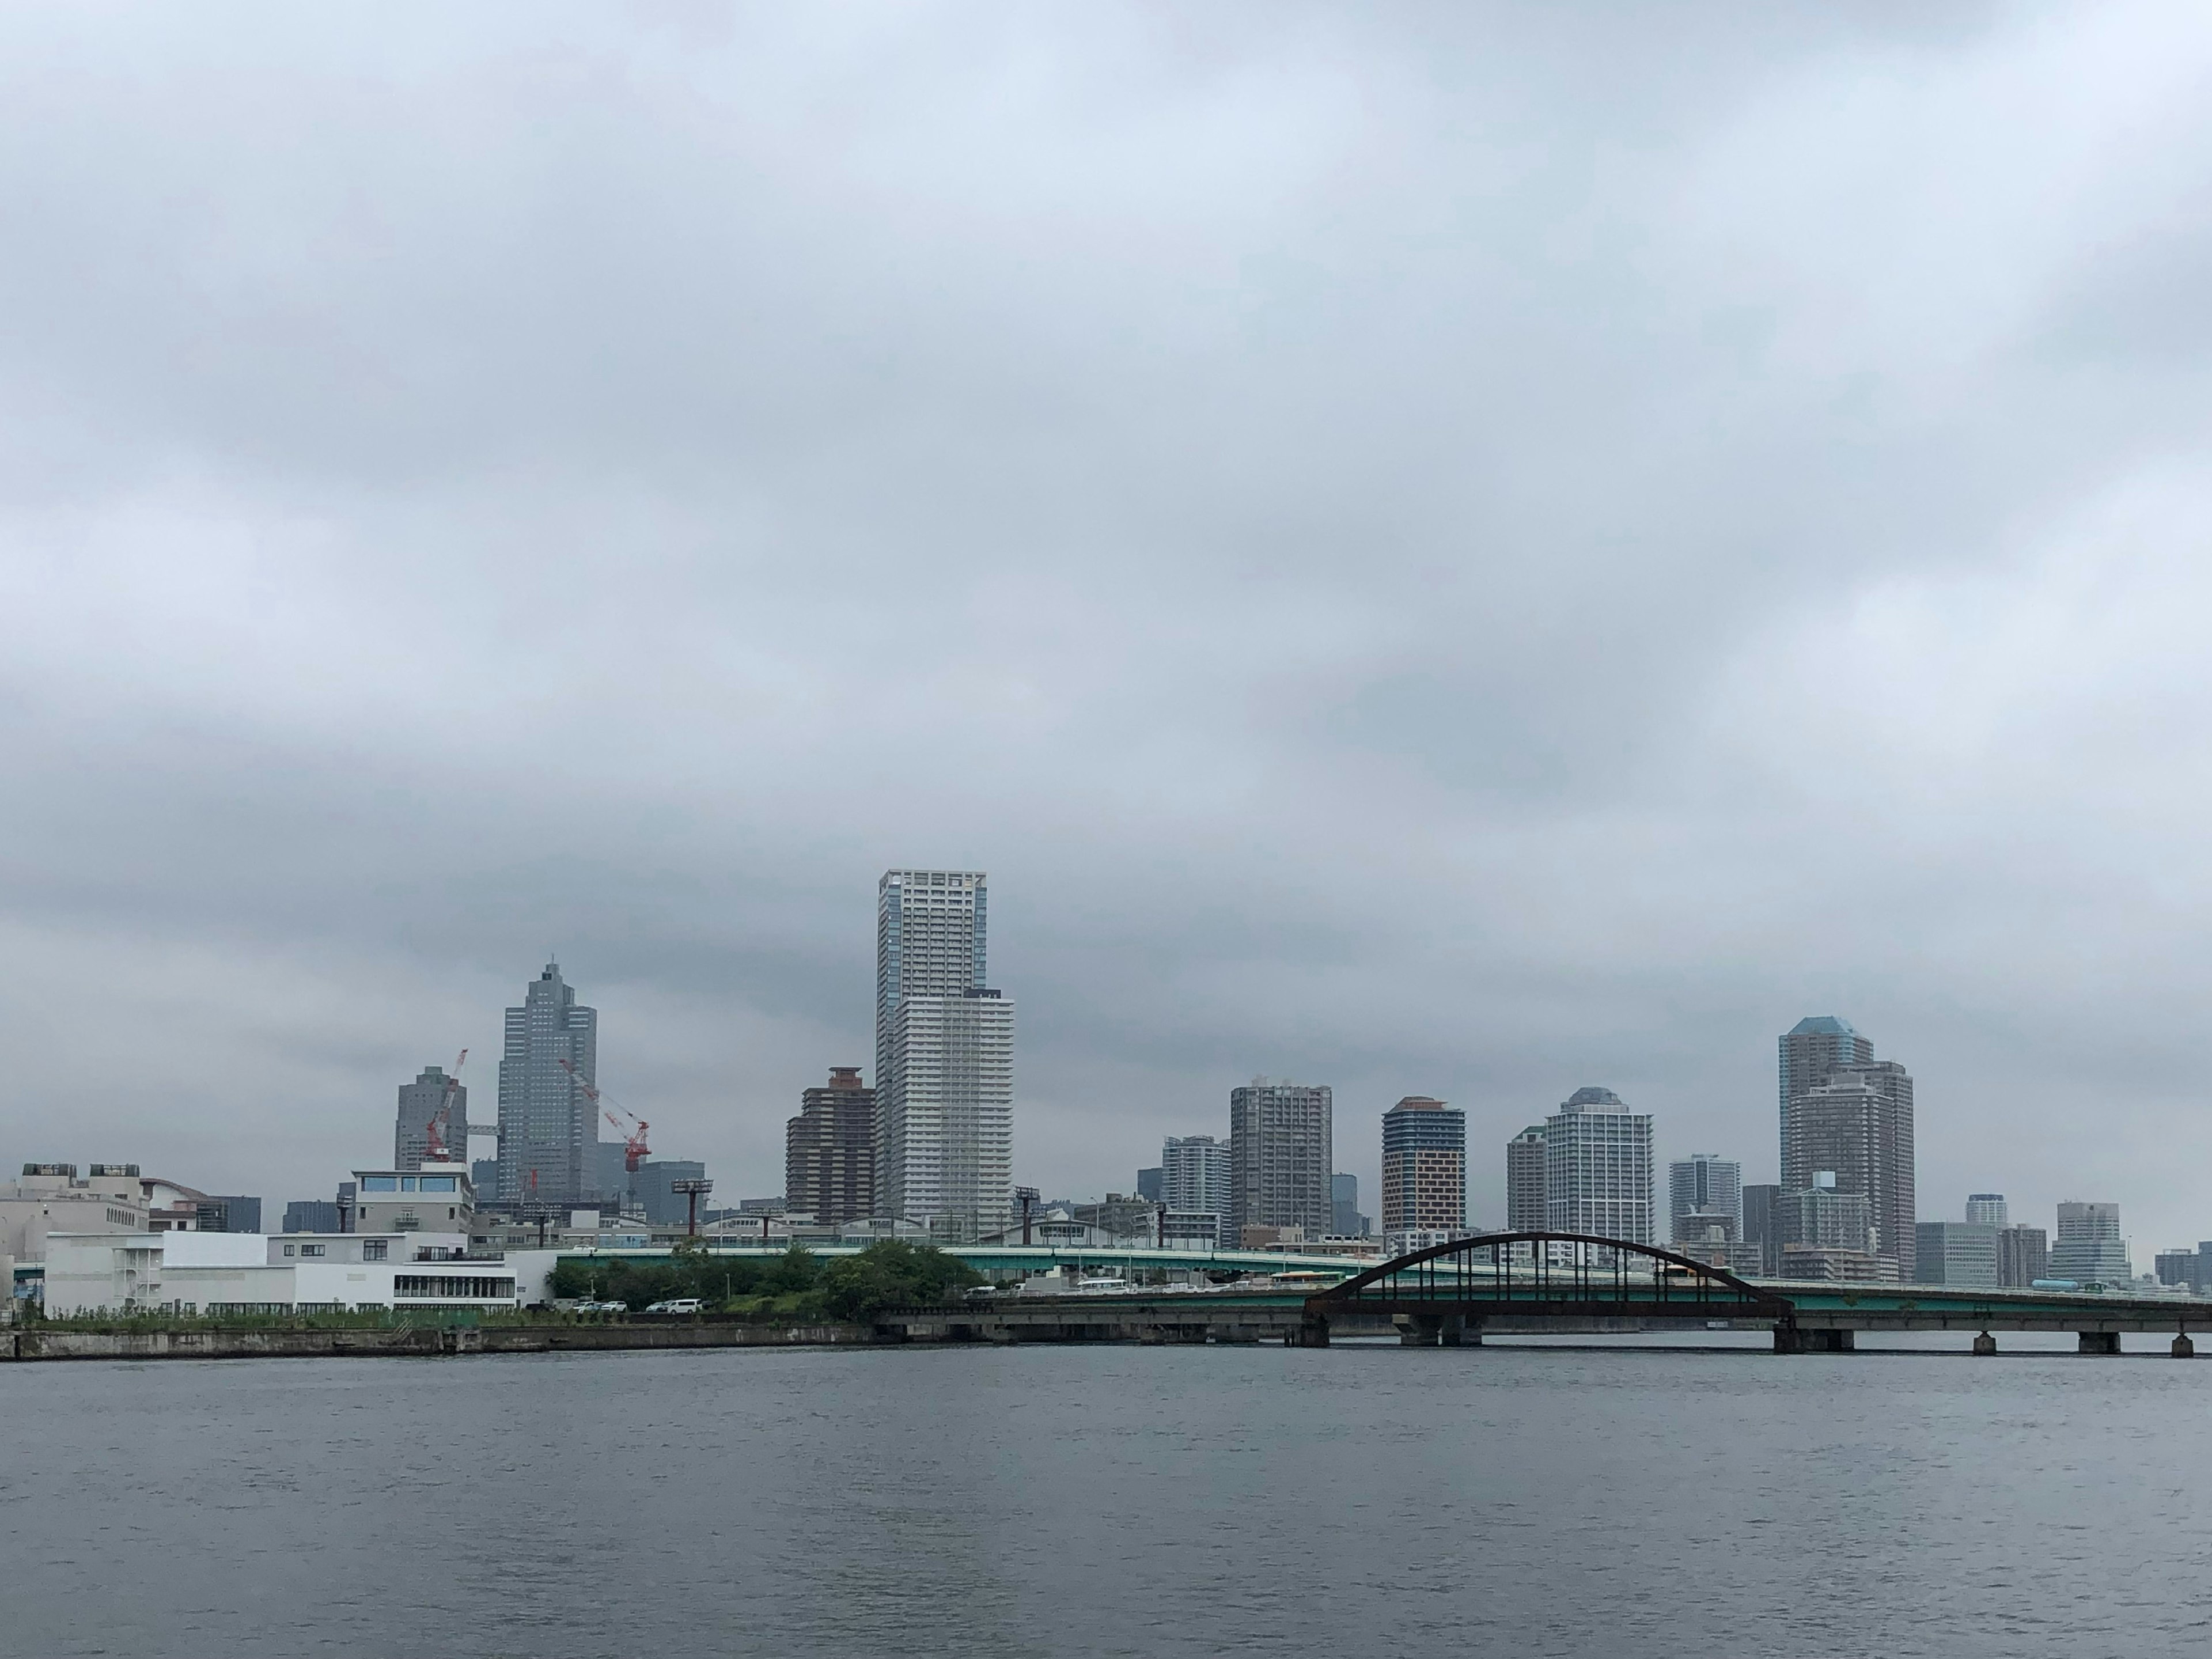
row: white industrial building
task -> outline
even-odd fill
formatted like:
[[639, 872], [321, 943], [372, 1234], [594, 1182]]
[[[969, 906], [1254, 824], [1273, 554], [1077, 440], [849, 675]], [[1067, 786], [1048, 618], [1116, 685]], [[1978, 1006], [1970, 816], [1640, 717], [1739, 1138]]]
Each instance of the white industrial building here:
[[44, 1307], [50, 1318], [96, 1311], [164, 1310], [191, 1315], [293, 1313], [367, 1310], [465, 1308], [498, 1311], [549, 1301], [556, 1251], [518, 1251], [495, 1257], [469, 1258], [467, 1235], [412, 1232], [279, 1235], [189, 1232], [51, 1234], [47, 1239]]

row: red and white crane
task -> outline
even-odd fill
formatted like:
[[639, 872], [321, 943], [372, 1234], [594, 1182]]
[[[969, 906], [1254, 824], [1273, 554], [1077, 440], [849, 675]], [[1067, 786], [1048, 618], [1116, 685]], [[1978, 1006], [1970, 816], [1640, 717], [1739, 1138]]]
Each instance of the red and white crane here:
[[446, 1079], [446, 1085], [438, 1108], [426, 1124], [426, 1158], [430, 1161], [450, 1161], [454, 1156], [449, 1148], [446, 1131], [450, 1128], [451, 1108], [459, 1087], [459, 1073], [466, 1060], [468, 1050], [465, 1048], [457, 1058], [452, 1073]]
[[635, 1176], [641, 1161], [649, 1156], [648, 1123], [605, 1096], [569, 1061], [563, 1058], [556, 1062], [568, 1073], [574, 1085], [601, 1110], [607, 1122], [623, 1137], [625, 1170]]

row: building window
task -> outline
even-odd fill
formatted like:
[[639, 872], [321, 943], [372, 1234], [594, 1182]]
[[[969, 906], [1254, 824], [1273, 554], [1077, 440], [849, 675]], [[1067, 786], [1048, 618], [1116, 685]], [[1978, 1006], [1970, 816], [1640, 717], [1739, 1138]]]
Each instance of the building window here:
[[287, 1257], [294, 1257], [297, 1253], [297, 1248], [295, 1244], [288, 1243], [283, 1246], [283, 1255]]
[[380, 1261], [388, 1259], [388, 1241], [380, 1239], [365, 1240], [362, 1248], [362, 1259], [366, 1261]]
[[325, 1246], [319, 1244], [301, 1244], [299, 1254], [303, 1257], [323, 1257], [325, 1253]]

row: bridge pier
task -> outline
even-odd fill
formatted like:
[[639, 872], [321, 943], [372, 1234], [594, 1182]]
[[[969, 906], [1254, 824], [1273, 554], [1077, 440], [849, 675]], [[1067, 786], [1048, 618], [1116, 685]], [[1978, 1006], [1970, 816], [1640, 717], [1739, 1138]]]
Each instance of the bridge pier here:
[[1325, 1317], [1310, 1313], [1305, 1315], [1297, 1327], [1285, 1332], [1285, 1341], [1286, 1346], [1325, 1347], [1330, 1346], [1330, 1334], [1328, 1322]]
[[2195, 1351], [2193, 1341], [2185, 1332], [2177, 1334], [2173, 1340], [2171, 1349], [2172, 1357], [2181, 1358], [2193, 1358]]
[[1972, 1352], [1975, 1356], [1995, 1356], [1998, 1352], [1998, 1346], [1995, 1338], [1990, 1332], [1984, 1331], [1973, 1339]]
[[2077, 1334], [2077, 1353], [2083, 1355], [2118, 1355], [2121, 1352], [2119, 1333], [2112, 1331], [2081, 1331]]

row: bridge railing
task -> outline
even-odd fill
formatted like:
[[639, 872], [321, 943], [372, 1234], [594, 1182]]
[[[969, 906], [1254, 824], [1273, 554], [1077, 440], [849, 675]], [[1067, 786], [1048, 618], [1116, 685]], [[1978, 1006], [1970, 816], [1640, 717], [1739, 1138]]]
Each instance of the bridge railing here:
[[1307, 1306], [1317, 1313], [1453, 1307], [1572, 1309], [1687, 1317], [1741, 1315], [1781, 1317], [1790, 1310], [1788, 1301], [1709, 1263], [1635, 1242], [1553, 1231], [1520, 1231], [1478, 1235], [1439, 1244], [1381, 1264], [1311, 1297]]

